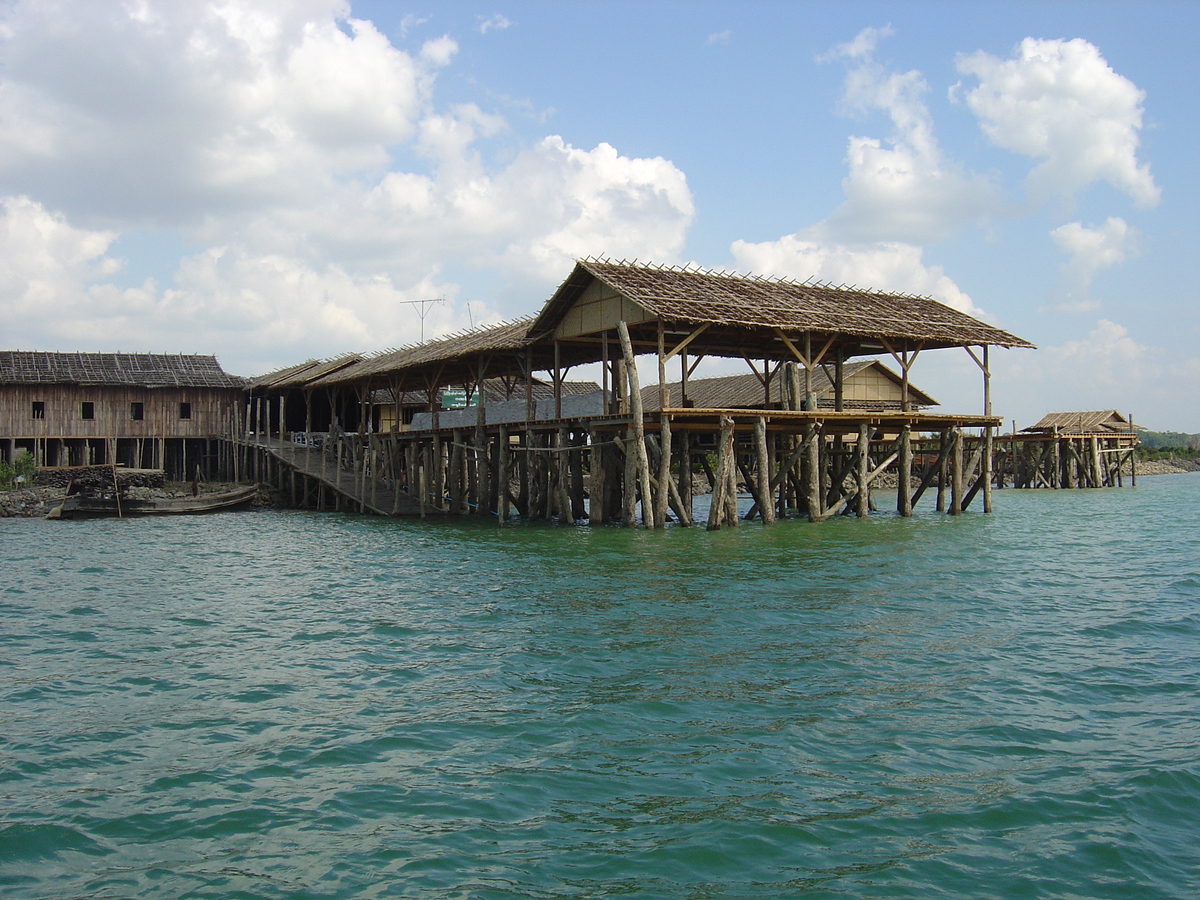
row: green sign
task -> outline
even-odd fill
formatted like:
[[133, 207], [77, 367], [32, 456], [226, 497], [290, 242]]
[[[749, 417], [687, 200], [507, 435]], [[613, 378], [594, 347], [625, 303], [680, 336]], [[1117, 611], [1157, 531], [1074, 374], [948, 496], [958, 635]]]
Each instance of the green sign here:
[[465, 390], [457, 389], [444, 389], [441, 393], [441, 408], [445, 410], [461, 409], [467, 407], [467, 394]]

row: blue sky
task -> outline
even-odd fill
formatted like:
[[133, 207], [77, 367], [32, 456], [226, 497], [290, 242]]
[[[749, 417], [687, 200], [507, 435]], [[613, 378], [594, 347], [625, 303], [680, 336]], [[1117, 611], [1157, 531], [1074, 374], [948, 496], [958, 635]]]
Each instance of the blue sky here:
[[[593, 254], [702, 265], [928, 294], [1033, 341], [1041, 349], [993, 354], [995, 412], [1024, 426], [1048, 410], [1118, 408], [1150, 427], [1200, 432], [1195, 173], [1198, 3], [921, 3], [340, 3], [329, 0], [179, 4], [133, 0], [127, 2], [0, 5], [0, 301], [8, 348], [216, 352], [229, 370], [248, 375], [315, 356], [380, 349], [416, 340], [421, 326], [410, 300], [446, 296], [424, 323], [430, 334], [534, 312], [569, 271], [571, 258]], [[979, 409], [976, 367], [961, 351], [922, 355], [912, 379], [951, 409]], [[713, 361], [709, 374], [743, 367]]]

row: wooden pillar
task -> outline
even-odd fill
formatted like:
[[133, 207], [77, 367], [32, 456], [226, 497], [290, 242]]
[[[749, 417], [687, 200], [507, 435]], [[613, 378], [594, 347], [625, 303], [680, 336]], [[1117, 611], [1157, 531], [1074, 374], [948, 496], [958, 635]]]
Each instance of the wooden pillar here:
[[720, 429], [717, 445], [717, 467], [711, 498], [709, 515], [706, 528], [710, 531], [719, 530], [725, 523], [736, 527], [738, 520], [736, 513], [736, 492], [734, 496], [734, 514], [731, 521], [728, 514], [729, 504], [729, 494], [736, 477], [735, 472], [733, 422], [729, 417], [723, 415], [720, 419]]
[[634, 438], [638, 484], [642, 498], [642, 524], [648, 528], [653, 527], [654, 521], [652, 506], [653, 501], [650, 486], [648, 457], [645, 445], [644, 420], [640, 391], [640, 385], [629, 333], [625, 320], [620, 320], [617, 326], [625, 362], [633, 434]]
[[693, 494], [690, 431], [683, 430], [679, 435], [677, 441], [679, 449], [678, 454], [678, 465], [679, 469], [677, 480], [681, 505], [687, 513], [689, 523], [693, 518]]
[[898, 475], [897, 510], [902, 517], [912, 517], [912, 463], [911, 426], [906, 424], [902, 428], [900, 436], [900, 451]]
[[450, 510], [453, 515], [461, 515], [463, 511], [463, 435], [461, 429], [452, 429], [451, 459], [449, 477]]
[[951, 448], [952, 439], [949, 430], [941, 430], [939, 438], [939, 454], [937, 464], [937, 489], [935, 509], [939, 512], [945, 511], [945, 492], [948, 468], [948, 458]]
[[573, 521], [580, 521], [587, 517], [587, 512], [585, 503], [584, 470], [583, 464], [585, 450], [575, 433], [569, 435], [570, 485], [570, 495]]
[[531, 499], [531, 474], [533, 439], [532, 430], [526, 425], [523, 435], [523, 449], [518, 458], [519, 496], [519, 511], [528, 518], [532, 518]]
[[856, 506], [856, 513], [859, 518], [867, 518], [870, 508], [870, 501], [868, 481], [870, 458], [869, 454], [870, 440], [870, 431], [868, 425], [864, 423], [859, 426], [858, 432], [856, 460], [856, 485], [857, 489]]
[[774, 524], [776, 520], [773, 493], [771, 486], [772, 476], [768, 450], [766, 420], [764, 416], [760, 416], [755, 419], [754, 425], [757, 460], [757, 498], [761, 520], [765, 526]]
[[950, 515], [959, 515], [962, 511], [964, 472], [964, 448], [963, 433], [961, 427], [955, 427], [952, 432], [951, 475], [951, 496], [950, 507], [948, 511]]
[[624, 471], [622, 483], [622, 521], [625, 526], [630, 527], [636, 525], [636, 510], [638, 477], [637, 452], [635, 445], [638, 441], [632, 426], [627, 429], [624, 444]]
[[983, 478], [983, 487], [984, 513], [991, 513], [993, 509], [993, 454], [994, 450], [993, 443], [993, 429], [990, 425], [985, 427], [983, 437], [984, 445], [982, 457], [982, 472], [980, 477]]
[[820, 473], [824, 463], [822, 459], [824, 443], [821, 426], [818, 422], [806, 426], [804, 439], [805, 443], [803, 472], [804, 482], [804, 498], [806, 514], [810, 522], [820, 521], [823, 515], [822, 493], [820, 479]]
[[499, 428], [498, 441], [497, 493], [497, 515], [499, 524], [503, 524], [508, 518], [510, 509], [509, 492], [509, 473], [510, 451], [508, 428], [502, 424]]
[[559, 512], [559, 520], [561, 524], [573, 524], [573, 505], [570, 493], [570, 452], [568, 432], [565, 427], [559, 427], [555, 440], [558, 451], [555, 455], [557, 462], [557, 487]]
[[655, 497], [654, 510], [654, 527], [659, 528], [665, 527], [666, 513], [671, 482], [670, 469], [672, 441], [670, 418], [663, 412], [660, 416], [660, 447], [657, 492]]
[[588, 435], [589, 444], [588, 467], [589, 476], [588, 497], [588, 513], [589, 523], [593, 525], [602, 524], [605, 517], [605, 470], [604, 449], [600, 432], [593, 428]]

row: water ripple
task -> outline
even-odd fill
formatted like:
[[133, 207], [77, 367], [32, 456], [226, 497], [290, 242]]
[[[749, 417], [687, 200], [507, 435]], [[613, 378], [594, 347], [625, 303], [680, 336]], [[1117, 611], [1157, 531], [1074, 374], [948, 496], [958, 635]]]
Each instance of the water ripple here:
[[876, 517], [718, 532], [394, 522], [331, 514], [264, 512], [184, 520], [71, 523], [68, 544], [61, 524], [14, 520], [0, 522], [0, 548], [9, 561], [0, 601], [0, 698], [0, 892], [4, 897], [175, 898], [954, 897], [1189, 898], [1200, 894], [1200, 854], [1193, 820], [1200, 805], [1200, 714], [1194, 698], [1200, 675], [1200, 475], [1147, 479], [1137, 490], [997, 493], [997, 515]]

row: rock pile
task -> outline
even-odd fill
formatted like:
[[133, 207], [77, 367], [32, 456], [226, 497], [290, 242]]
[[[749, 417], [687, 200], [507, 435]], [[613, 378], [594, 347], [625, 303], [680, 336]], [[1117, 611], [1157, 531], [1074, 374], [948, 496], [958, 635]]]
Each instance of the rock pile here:
[[[41, 486], [56, 487], [64, 490], [73, 479], [78, 488], [100, 492], [112, 492], [114, 467], [109, 464], [77, 467], [61, 467], [39, 470], [36, 477], [36, 485]], [[116, 480], [123, 494], [131, 488], [163, 489], [164, 484], [164, 473], [160, 470], [116, 468]]]

